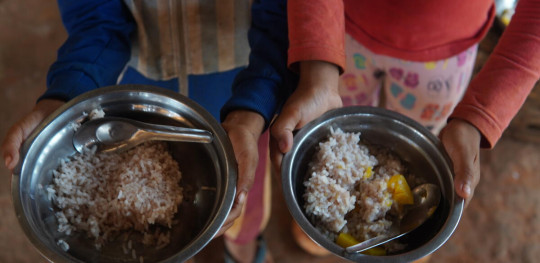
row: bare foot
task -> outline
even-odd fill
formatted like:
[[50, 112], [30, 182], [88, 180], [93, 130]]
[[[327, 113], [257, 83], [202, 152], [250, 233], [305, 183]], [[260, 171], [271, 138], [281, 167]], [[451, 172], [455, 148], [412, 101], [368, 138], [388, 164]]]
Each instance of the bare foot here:
[[[225, 246], [231, 255], [235, 260], [235, 262], [242, 263], [252, 263], [255, 257], [257, 249], [258, 244], [256, 239], [248, 243], [240, 245], [230, 241], [225, 238], [224, 240]], [[266, 248], [265, 258], [264, 263], [273, 263], [273, 259], [268, 248]]]

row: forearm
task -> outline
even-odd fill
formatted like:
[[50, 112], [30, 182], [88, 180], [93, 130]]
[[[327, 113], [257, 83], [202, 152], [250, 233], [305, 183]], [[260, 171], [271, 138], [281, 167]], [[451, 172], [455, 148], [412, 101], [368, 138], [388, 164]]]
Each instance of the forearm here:
[[342, 73], [345, 66], [344, 35], [345, 37], [345, 20], [343, 0], [314, 0], [310, 1], [296, 0], [290, 0], [288, 3], [288, 18], [290, 46], [288, 52], [288, 64], [291, 69], [298, 70], [298, 62], [303, 61], [324, 61], [337, 65]]
[[247, 110], [236, 110], [229, 113], [226, 118], [222, 124], [226, 130], [230, 130], [234, 127], [238, 128], [239, 127], [244, 127], [252, 133], [252, 136], [257, 138], [262, 132], [265, 125], [265, 121], [263, 117], [259, 114], [255, 112]]
[[259, 113], [265, 119], [265, 127], [267, 127], [274, 116], [280, 108], [286, 98], [292, 93], [292, 89], [296, 86], [297, 78], [286, 66], [288, 41], [287, 34], [286, 1], [263, 0], [254, 2], [252, 6], [252, 23], [249, 31], [248, 38], [251, 49], [249, 61], [249, 65], [237, 75], [233, 84], [233, 94], [221, 110], [221, 119], [224, 120], [231, 111], [241, 109]]
[[462, 101], [458, 104], [451, 117], [465, 120], [473, 124], [483, 134], [482, 146], [489, 148], [493, 147], [518, 111], [540, 76], [540, 27], [540, 5], [539, 1], [523, 0], [520, 1], [510, 24], [501, 37], [498, 44], [490, 57], [475, 79], [473, 79]]
[[336, 65], [328, 62], [322, 61], [314, 61], [312, 60], [308, 61], [300, 61], [300, 82], [297, 89], [303, 89], [312, 90], [315, 92], [320, 89], [324, 89], [328, 92], [332, 92], [338, 94], [339, 80], [339, 67]]
[[101, 1], [95, 0], [81, 1], [59, 0], [58, 2], [63, 22], [68, 34], [68, 38], [59, 50], [57, 59], [50, 68], [47, 77], [47, 92], [39, 99], [50, 98], [68, 100], [87, 91], [103, 86], [116, 84], [119, 75], [130, 57], [130, 36], [135, 30], [134, 22], [128, 10], [120, 0], [110, 1]]

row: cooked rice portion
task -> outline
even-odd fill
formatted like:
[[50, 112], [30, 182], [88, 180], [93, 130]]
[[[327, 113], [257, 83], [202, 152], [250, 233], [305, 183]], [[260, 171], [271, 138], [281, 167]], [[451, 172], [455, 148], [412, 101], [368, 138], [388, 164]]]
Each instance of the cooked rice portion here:
[[168, 243], [168, 238], [164, 242], [163, 237], [168, 237], [168, 234], [150, 233], [149, 226], [156, 224], [171, 227], [173, 222], [173, 218], [182, 199], [182, 189], [180, 185], [181, 175], [178, 164], [168, 152], [166, 143], [161, 142], [148, 142], [127, 151], [119, 153], [99, 153], [89, 150], [82, 154], [77, 154], [68, 160], [62, 162], [57, 170], [53, 171], [53, 182], [47, 189], [52, 200], [59, 209], [56, 216], [59, 223], [58, 231], [69, 235], [74, 231], [83, 231], [96, 241], [98, 248], [116, 232], [130, 229], [134, 229], [144, 234], [146, 244]]
[[305, 182], [306, 190], [305, 198], [306, 202], [305, 208], [307, 213], [315, 215], [329, 230], [337, 232], [346, 224], [345, 215], [355, 207], [357, 196], [353, 194], [353, 190], [358, 181], [363, 178], [366, 170], [378, 164], [374, 156], [369, 156], [367, 147], [359, 143], [360, 138], [359, 134], [349, 133], [344, 133], [339, 129], [335, 131], [332, 128], [331, 135], [328, 140], [319, 144], [319, 149], [315, 155], [314, 159], [310, 164], [309, 172], [311, 175], [307, 182]]
[[379, 235], [386, 232], [393, 223], [385, 217], [387, 213], [391, 208], [392, 202], [391, 195], [387, 191], [387, 182], [390, 176], [386, 175], [378, 175], [375, 173], [373, 180], [366, 180], [359, 184], [359, 189], [353, 193], [357, 196], [357, 201], [355, 209], [347, 215], [348, 222], [346, 226], [346, 232], [352, 235], [358, 240], [365, 240]]
[[387, 232], [392, 224], [387, 218], [387, 214], [393, 206], [392, 196], [388, 191], [387, 181], [394, 175], [406, 171], [399, 158], [388, 151], [370, 147], [360, 142], [360, 133], [354, 133], [344, 132], [340, 129], [331, 129], [328, 139], [319, 143], [319, 148], [309, 166], [309, 178], [304, 183], [306, 190], [304, 196], [306, 213], [310, 216], [316, 227], [331, 238], [340, 232], [348, 233], [360, 241], [374, 237]]

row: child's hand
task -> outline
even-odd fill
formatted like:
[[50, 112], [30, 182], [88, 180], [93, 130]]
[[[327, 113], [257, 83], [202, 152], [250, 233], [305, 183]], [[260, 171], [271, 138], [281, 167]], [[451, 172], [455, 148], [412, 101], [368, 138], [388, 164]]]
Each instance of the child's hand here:
[[476, 187], [480, 179], [480, 144], [481, 136], [479, 131], [471, 124], [465, 121], [457, 119], [452, 119], [441, 132], [440, 137], [445, 148], [453, 162], [455, 175], [454, 181], [456, 193], [465, 199], [466, 207], [473, 196]]
[[300, 63], [300, 80], [297, 88], [291, 96], [286, 102], [281, 112], [274, 123], [271, 128], [271, 158], [277, 170], [280, 167], [283, 154], [289, 151], [292, 147], [293, 135], [293, 131], [299, 129], [312, 120], [318, 117], [328, 110], [341, 107], [342, 102], [338, 92], [339, 72], [338, 67], [333, 64], [321, 61], [305, 61]]
[[231, 141], [238, 167], [237, 194], [232, 208], [227, 218], [217, 236], [223, 234], [226, 230], [232, 226], [234, 222], [240, 215], [249, 190], [252, 187], [259, 158], [258, 155], [258, 141], [264, 127], [264, 118], [259, 114], [251, 111], [243, 110], [236, 110], [229, 113], [222, 124]]
[[19, 153], [20, 148], [23, 142], [38, 125], [49, 115], [66, 102], [55, 100], [50, 100], [44, 99], [36, 104], [36, 105], [32, 111], [16, 123], [9, 129], [3, 142], [1, 148], [5, 164], [5, 165], [9, 170], [13, 170], [20, 158]]

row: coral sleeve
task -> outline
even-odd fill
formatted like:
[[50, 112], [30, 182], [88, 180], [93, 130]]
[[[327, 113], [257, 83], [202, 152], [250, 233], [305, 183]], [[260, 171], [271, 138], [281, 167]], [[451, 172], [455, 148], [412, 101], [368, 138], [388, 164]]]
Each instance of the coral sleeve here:
[[297, 71], [297, 62], [308, 60], [317, 60], [329, 62], [335, 64], [340, 68], [340, 72], [343, 72], [345, 67], [345, 54], [344, 47], [345, 25], [344, 5], [342, 0], [312, 0], [308, 1], [300, 0], [290, 0], [287, 7], [289, 34], [288, 66], [293, 70]]
[[456, 107], [450, 118], [457, 118], [465, 120], [473, 124], [482, 133], [483, 137], [481, 146], [485, 148], [492, 148], [500, 138], [502, 134], [521, 107], [540, 76], [540, 15], [540, 1], [534, 0], [520, 0], [510, 24], [502, 35], [496, 47], [487, 62], [478, 74], [471, 82], [462, 100]]

